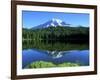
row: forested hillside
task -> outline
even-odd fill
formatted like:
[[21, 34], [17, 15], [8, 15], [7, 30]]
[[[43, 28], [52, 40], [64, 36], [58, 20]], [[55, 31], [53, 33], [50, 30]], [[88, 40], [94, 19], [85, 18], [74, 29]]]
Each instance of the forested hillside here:
[[53, 27], [52, 26], [44, 29], [25, 29], [21, 30], [24, 32], [22, 34], [23, 40], [50, 40], [61, 41], [64, 42], [62, 41], [67, 42], [65, 41], [72, 42], [89, 42], [89, 28], [87, 27], [65, 27], [61, 26]]

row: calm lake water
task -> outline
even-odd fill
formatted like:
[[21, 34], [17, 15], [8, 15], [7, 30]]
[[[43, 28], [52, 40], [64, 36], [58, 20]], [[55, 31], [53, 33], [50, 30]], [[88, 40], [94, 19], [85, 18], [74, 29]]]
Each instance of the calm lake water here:
[[26, 49], [28, 50], [23, 50], [23, 55], [22, 53], [23, 59], [22, 57], [23, 61], [22, 59], [23, 64], [23, 68], [29, 64], [36, 61], [42, 61], [40, 60], [45, 61], [49, 61], [54, 63], [57, 64], [65, 62], [80, 63], [80, 64], [85, 66], [89, 65], [89, 50], [77, 50], [63, 51], [59, 52], [55, 51], [50, 52], [48, 51], [43, 51], [35, 49]]
[[52, 62], [56, 64], [63, 63], [63, 62], [67, 62], [78, 63], [83, 66], [88, 66], [89, 64], [89, 48], [87, 44], [78, 44], [62, 43], [57, 42], [51, 43], [47, 43], [49, 42], [43, 43], [44, 42], [40, 43], [42, 42], [27, 41], [29, 42], [25, 41], [27, 42], [23, 42], [23, 46], [22, 57], [22, 68], [24, 68], [28, 65], [34, 62], [39, 61], [43, 61]]

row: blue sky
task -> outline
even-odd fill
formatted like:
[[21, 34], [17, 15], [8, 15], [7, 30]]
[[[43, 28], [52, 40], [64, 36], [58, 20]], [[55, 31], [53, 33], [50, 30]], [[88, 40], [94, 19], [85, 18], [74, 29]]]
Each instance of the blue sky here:
[[22, 22], [23, 28], [31, 28], [36, 26], [40, 24], [42, 24], [54, 18], [60, 19], [65, 22], [72, 25], [72, 26], [76, 26], [80, 25], [84, 26], [89, 27], [89, 14], [84, 13], [86, 14], [82, 13], [75, 13], [77, 14], [73, 13], [69, 13], [55, 12], [46, 12], [32, 11], [22, 11]]

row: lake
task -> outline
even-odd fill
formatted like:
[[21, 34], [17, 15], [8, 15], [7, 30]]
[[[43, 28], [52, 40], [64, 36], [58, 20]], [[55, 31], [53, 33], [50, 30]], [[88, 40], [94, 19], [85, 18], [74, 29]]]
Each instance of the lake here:
[[88, 66], [89, 64], [89, 48], [88, 44], [76, 43], [78, 44], [73, 43], [57, 42], [58, 41], [54, 42], [49, 42], [47, 41], [43, 42], [39, 41], [41, 42], [37, 41], [39, 42], [34, 41], [36, 42], [29, 40], [31, 41], [25, 41], [27, 42], [23, 41], [22, 59], [22, 68], [24, 68], [28, 65], [34, 62], [38, 61], [42, 61], [51, 62], [55, 64], [60, 64], [65, 62], [76, 63], [80, 64], [82, 66]]

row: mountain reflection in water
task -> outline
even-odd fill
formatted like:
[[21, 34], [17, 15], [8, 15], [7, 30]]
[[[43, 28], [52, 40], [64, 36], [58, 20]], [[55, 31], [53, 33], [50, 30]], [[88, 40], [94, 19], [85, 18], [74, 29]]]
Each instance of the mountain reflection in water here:
[[33, 63], [31, 62], [41, 61], [45, 61], [52, 62], [56, 64], [59, 64], [65, 62], [79, 63], [84, 66], [88, 66], [89, 64], [89, 48], [88, 44], [84, 44], [80, 43], [77, 44], [73, 43], [59, 42], [55, 41], [57, 42], [47, 42], [35, 41], [30, 40], [26, 41], [23, 41], [23, 45], [22, 58], [22, 66], [23, 68], [29, 64]]

